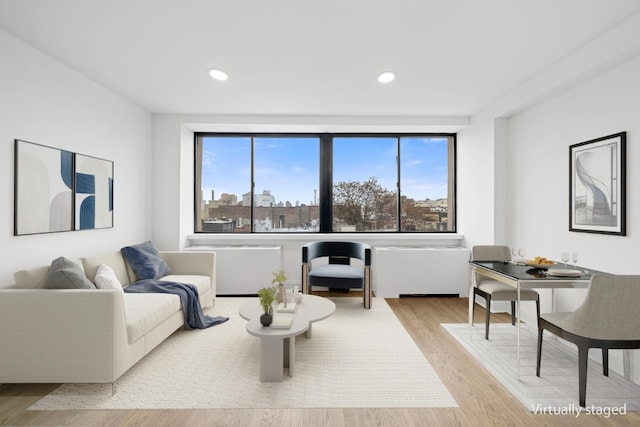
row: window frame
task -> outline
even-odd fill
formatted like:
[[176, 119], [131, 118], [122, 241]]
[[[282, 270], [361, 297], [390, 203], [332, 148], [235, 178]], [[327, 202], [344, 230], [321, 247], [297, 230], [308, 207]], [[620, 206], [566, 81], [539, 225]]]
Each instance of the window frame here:
[[[395, 231], [350, 231], [349, 234], [375, 235], [391, 235], [395, 234], [414, 235], [418, 234], [429, 235], [438, 233], [457, 234], [457, 133], [399, 132], [395, 133], [319, 132], [194, 132], [194, 233], [206, 235], [249, 235], [253, 234], [266, 235], [275, 233], [254, 230], [255, 179], [254, 174], [255, 150], [255, 139], [263, 137], [284, 138], [307, 137], [317, 137], [319, 141], [319, 168], [318, 187], [319, 231], [301, 231], [281, 233], [279, 234], [333, 234], [340, 235], [346, 232], [333, 231], [333, 138], [397, 138], [396, 183], [396, 208], [397, 218]], [[250, 184], [251, 210], [251, 231], [239, 233], [198, 231], [196, 226], [202, 217], [202, 213], [198, 208], [202, 203], [201, 173], [202, 155], [202, 139], [208, 137], [243, 137], [251, 139]], [[447, 167], [449, 200], [453, 202], [453, 209], [449, 205], [447, 215], [453, 217], [449, 222], [452, 230], [418, 231], [402, 230], [401, 213], [402, 215], [401, 168], [402, 163], [401, 138], [446, 138], [450, 141], [447, 148], [448, 154], [448, 162]]]

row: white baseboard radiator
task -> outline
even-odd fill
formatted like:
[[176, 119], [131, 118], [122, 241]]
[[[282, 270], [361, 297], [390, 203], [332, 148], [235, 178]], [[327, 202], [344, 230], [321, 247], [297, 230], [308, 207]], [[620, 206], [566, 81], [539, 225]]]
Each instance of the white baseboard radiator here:
[[468, 297], [468, 262], [470, 258], [470, 252], [467, 248], [459, 246], [426, 246], [414, 247], [390, 246], [388, 247], [375, 247], [372, 263], [373, 279], [373, 288], [377, 297], [396, 298], [403, 296], [451, 296]]
[[271, 286], [272, 272], [282, 268], [282, 255], [281, 246], [277, 245], [271, 246], [192, 246], [185, 249], [191, 251], [212, 251], [216, 253], [216, 295], [255, 295], [261, 287]]

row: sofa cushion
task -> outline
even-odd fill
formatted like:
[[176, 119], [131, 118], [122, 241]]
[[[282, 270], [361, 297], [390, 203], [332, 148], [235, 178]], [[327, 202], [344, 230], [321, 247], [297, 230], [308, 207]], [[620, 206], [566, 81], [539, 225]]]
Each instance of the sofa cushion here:
[[182, 283], [194, 285], [197, 289], [199, 297], [204, 294], [211, 289], [211, 280], [209, 276], [197, 275], [168, 275], [159, 279], [163, 281]]
[[316, 267], [314, 266], [309, 273], [309, 285], [316, 286], [323, 286], [341, 288], [362, 288], [364, 285], [364, 273], [363, 269], [354, 267], [349, 265], [335, 264], [329, 264]]
[[87, 278], [81, 266], [64, 257], [60, 257], [53, 260], [49, 268], [45, 285], [46, 288], [51, 289], [95, 289], [95, 285], [90, 281]]
[[138, 280], [149, 279], [158, 279], [171, 273], [171, 269], [169, 267], [150, 241], [148, 241], [140, 244], [126, 247], [121, 249], [122, 254], [135, 273]]
[[132, 343], [147, 333], [181, 309], [180, 297], [178, 295], [154, 293], [135, 294], [133, 293], [124, 293], [124, 302], [126, 317], [126, 323], [128, 338], [128, 342]]
[[89, 280], [94, 280], [95, 276], [100, 265], [103, 264], [109, 266], [114, 272], [119, 281], [123, 286], [127, 286], [129, 283], [129, 278], [127, 272], [125, 261], [121, 252], [117, 251], [109, 252], [101, 255], [83, 258], [82, 259], [82, 263], [84, 267], [86, 275]]
[[98, 268], [95, 276], [93, 281], [98, 289], [117, 289], [123, 291], [122, 285], [118, 279], [113, 269], [108, 266], [104, 264], [100, 264]]
[[[45, 289], [46, 282], [50, 264], [42, 266], [18, 271], [14, 273], [15, 287], [18, 289]], [[73, 259], [72, 261], [76, 263], [84, 270], [81, 259]]]
[[47, 274], [50, 266], [47, 265], [43, 266], [24, 270], [16, 271], [13, 275], [17, 289], [36, 289], [45, 288], [47, 278]]

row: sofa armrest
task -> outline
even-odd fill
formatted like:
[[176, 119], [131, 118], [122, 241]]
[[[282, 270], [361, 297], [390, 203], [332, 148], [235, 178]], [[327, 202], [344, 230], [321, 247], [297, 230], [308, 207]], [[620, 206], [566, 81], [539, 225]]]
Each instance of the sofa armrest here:
[[182, 251], [159, 251], [160, 254], [170, 268], [172, 275], [202, 275], [211, 277], [211, 286], [214, 296], [216, 291], [216, 271], [215, 252], [197, 251], [190, 252]]
[[0, 383], [16, 383], [113, 382], [123, 371], [122, 361], [126, 359], [123, 353], [128, 346], [122, 290], [91, 290], [7, 289], [0, 291], [0, 377]]

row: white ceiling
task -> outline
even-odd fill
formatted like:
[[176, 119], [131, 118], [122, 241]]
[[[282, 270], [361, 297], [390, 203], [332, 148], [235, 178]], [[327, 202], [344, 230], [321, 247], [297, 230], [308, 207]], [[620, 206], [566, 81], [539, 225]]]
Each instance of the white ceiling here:
[[[470, 116], [530, 79], [640, 10], [640, 1], [631, 0], [293, 0], [0, 0], [0, 27], [151, 112], [168, 114], [410, 116]], [[396, 70], [398, 77], [392, 84], [380, 85], [375, 76], [383, 70]], [[223, 68], [230, 76], [227, 82], [216, 82], [207, 75], [208, 68]]]

